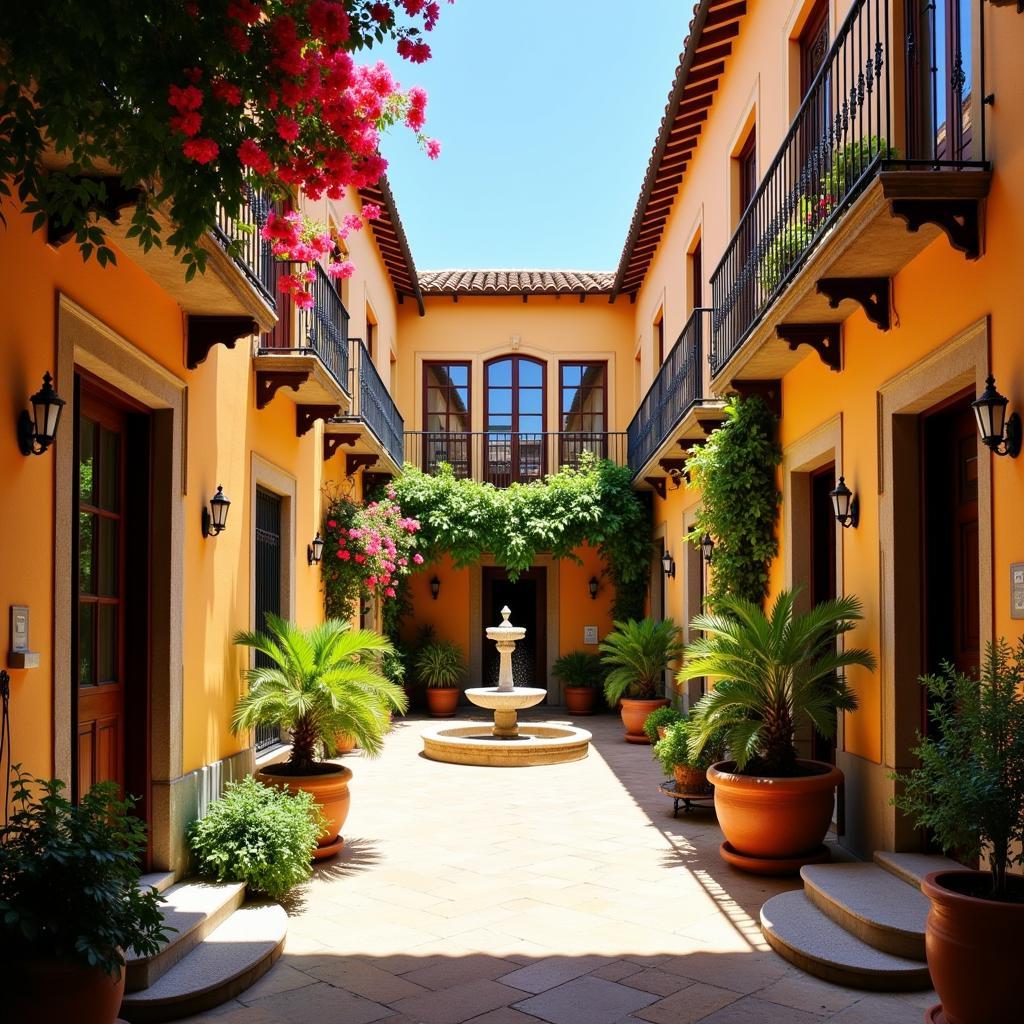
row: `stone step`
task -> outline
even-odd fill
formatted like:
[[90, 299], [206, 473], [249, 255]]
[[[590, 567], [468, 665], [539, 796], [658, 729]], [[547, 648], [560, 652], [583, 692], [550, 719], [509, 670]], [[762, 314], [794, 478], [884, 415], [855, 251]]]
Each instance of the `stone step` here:
[[800, 872], [807, 898], [821, 911], [846, 930], [873, 947], [896, 956], [925, 961], [925, 921], [931, 903], [918, 889], [877, 865], [865, 863], [828, 865], [806, 865]]
[[877, 851], [874, 854], [874, 861], [877, 865], [916, 888], [920, 888], [921, 880], [930, 872], [943, 870], [962, 870], [965, 866], [944, 856], [920, 853], [904, 853]]
[[287, 914], [277, 903], [254, 903], [237, 910], [188, 954], [146, 990], [125, 995], [119, 1015], [131, 1024], [174, 1020], [203, 1012], [234, 998], [270, 969], [282, 951], [287, 928]]
[[164, 893], [165, 899], [162, 910], [168, 934], [168, 940], [157, 953], [147, 957], [139, 956], [130, 951], [127, 957], [126, 993], [140, 991], [154, 984], [158, 979], [195, 948], [242, 905], [245, 895], [245, 883], [215, 883], [191, 881], [170, 886]]
[[932, 988], [926, 964], [879, 950], [856, 937], [819, 910], [801, 890], [790, 890], [769, 899], [762, 907], [760, 917], [763, 936], [776, 952], [803, 970], [832, 983], [854, 988], [882, 991], [912, 991]]
[[154, 888], [161, 893], [165, 892], [175, 881], [175, 877], [174, 872], [168, 871], [164, 872], [158, 871], [141, 875], [138, 885], [142, 889]]

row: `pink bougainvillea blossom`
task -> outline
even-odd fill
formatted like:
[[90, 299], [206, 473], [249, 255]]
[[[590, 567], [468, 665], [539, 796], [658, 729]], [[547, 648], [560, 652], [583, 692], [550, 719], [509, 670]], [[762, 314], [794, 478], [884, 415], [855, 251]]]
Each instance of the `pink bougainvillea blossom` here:
[[219, 146], [213, 140], [206, 138], [192, 138], [183, 143], [182, 150], [185, 156], [201, 164], [208, 163], [217, 158], [219, 151]]

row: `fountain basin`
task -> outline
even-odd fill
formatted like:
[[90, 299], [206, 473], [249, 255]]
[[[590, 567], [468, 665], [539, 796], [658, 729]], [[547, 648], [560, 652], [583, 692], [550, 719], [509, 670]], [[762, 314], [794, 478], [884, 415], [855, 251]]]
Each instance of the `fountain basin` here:
[[469, 688], [465, 690], [466, 697], [474, 704], [484, 708], [493, 710], [504, 709], [519, 710], [537, 705], [545, 698], [547, 693], [545, 689], [517, 686], [510, 689], [502, 690], [497, 687], [479, 687]]
[[530, 723], [524, 725], [525, 731], [513, 739], [496, 738], [488, 724], [471, 724], [433, 728], [423, 734], [424, 756], [432, 760], [455, 764], [490, 767], [521, 767], [547, 765], [574, 761], [587, 757], [591, 733], [585, 730], [567, 726]]

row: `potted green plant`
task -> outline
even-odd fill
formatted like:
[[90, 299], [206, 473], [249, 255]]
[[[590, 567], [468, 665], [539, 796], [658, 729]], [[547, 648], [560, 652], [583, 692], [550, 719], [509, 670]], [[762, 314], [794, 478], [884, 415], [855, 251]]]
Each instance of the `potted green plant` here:
[[246, 670], [250, 690], [236, 705], [231, 727], [237, 733], [263, 724], [290, 730], [293, 745], [288, 762], [263, 767], [255, 776], [265, 784], [310, 793], [328, 820], [315, 855], [318, 859], [335, 854], [344, 843], [338, 836], [349, 809], [351, 769], [323, 760], [333, 749], [339, 733], [349, 733], [369, 757], [380, 753], [391, 710], [405, 711], [404, 691], [386, 679], [379, 670], [380, 656], [392, 650], [389, 640], [371, 630], [353, 630], [349, 623], [331, 619], [307, 631], [273, 614], [266, 615], [267, 632], [238, 632], [233, 641], [261, 653], [265, 663]]
[[952, 870], [933, 872], [923, 879], [922, 890], [932, 903], [926, 925], [926, 953], [930, 973], [941, 1002], [925, 1019], [970, 1024], [1024, 1019], [1024, 995], [1017, 977], [1019, 939], [1024, 927], [1024, 880], [1008, 872], [1024, 862], [1024, 641], [1019, 639], [1014, 649], [1003, 639], [987, 647], [980, 679], [945, 665], [939, 674], [922, 679], [928, 691], [930, 728], [915, 750], [920, 766], [895, 778], [903, 786], [893, 802], [919, 826], [928, 829], [944, 851], [966, 861], [985, 856], [988, 871]]
[[125, 984], [125, 950], [130, 948], [140, 955], [154, 955], [167, 939], [157, 892], [139, 885], [141, 862], [147, 848], [145, 825], [131, 814], [131, 800], [121, 800], [115, 783], [96, 784], [73, 805], [63, 794], [64, 783], [29, 778], [18, 766], [13, 771], [10, 788], [13, 811], [8, 824], [0, 830], [0, 946], [4, 951], [0, 971], [4, 1008], [11, 1021], [74, 1021], [78, 1024], [111, 1024], [117, 1017]]
[[594, 713], [595, 689], [601, 685], [604, 677], [604, 667], [598, 654], [578, 650], [574, 650], [559, 657], [552, 665], [551, 674], [562, 683], [565, 704], [570, 715], [590, 715]]
[[426, 689], [426, 695], [429, 712], [436, 717], [450, 717], [455, 714], [461, 692], [459, 684], [464, 672], [463, 654], [460, 646], [454, 642], [441, 640], [425, 643], [415, 655], [415, 671]]
[[621, 701], [621, 714], [627, 742], [646, 744], [650, 741], [643, 728], [644, 721], [651, 712], [670, 702], [657, 694], [663, 685], [664, 672], [681, 653], [680, 630], [671, 619], [657, 621], [646, 619], [618, 622], [600, 645], [603, 663], [608, 671], [604, 685], [605, 695], [609, 705], [614, 706]]
[[821, 603], [802, 615], [794, 612], [795, 592], [782, 591], [768, 614], [748, 599], [726, 595], [719, 598], [716, 613], [697, 616], [691, 626], [704, 635], [687, 645], [678, 679], [714, 677], [714, 687], [693, 708], [692, 752], [697, 757], [716, 735], [723, 738], [734, 759], [713, 764], [706, 775], [715, 788], [715, 807], [725, 838], [721, 855], [733, 865], [758, 873], [784, 874], [822, 855], [821, 844], [832, 819], [835, 787], [842, 781], [842, 773], [832, 765], [798, 758], [794, 738], [797, 727], [808, 723], [826, 738], [834, 732], [836, 711], [854, 711], [858, 703], [843, 674], [851, 665], [873, 670], [875, 661], [869, 650], [842, 647], [837, 641], [861, 619], [860, 602], [852, 595]]
[[707, 778], [707, 771], [713, 763], [721, 759], [724, 753], [724, 746], [719, 737], [715, 737], [704, 746], [700, 753], [695, 755], [691, 747], [693, 724], [689, 718], [681, 717], [676, 721], [666, 726], [664, 736], [653, 746], [653, 754], [659, 762], [664, 772], [673, 776], [678, 790], [685, 793], [695, 794], [707, 792], [710, 788]]
[[669, 726], [682, 720], [684, 716], [679, 710], [669, 705], [665, 705], [656, 709], [648, 714], [644, 722], [643, 729], [651, 744], [656, 744], [664, 735]]

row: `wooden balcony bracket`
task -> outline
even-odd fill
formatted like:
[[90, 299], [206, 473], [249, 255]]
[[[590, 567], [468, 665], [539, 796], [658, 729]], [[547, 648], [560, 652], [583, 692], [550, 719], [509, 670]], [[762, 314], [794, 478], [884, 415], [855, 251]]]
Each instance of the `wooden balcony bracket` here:
[[686, 465], [686, 458], [665, 458], [658, 461], [659, 465], [662, 470], [669, 474], [679, 475], [684, 472]]
[[323, 438], [323, 457], [325, 461], [329, 460], [336, 452], [341, 445], [345, 445], [354, 447], [359, 438], [360, 434], [325, 434]]
[[353, 476], [358, 470], [370, 468], [378, 462], [378, 456], [371, 453], [346, 454], [346, 476]]
[[981, 234], [981, 205], [983, 200], [979, 198], [958, 199], [937, 198], [933, 199], [890, 199], [890, 209], [893, 216], [903, 219], [909, 231], [916, 232], [926, 223], [934, 224], [944, 232], [953, 248], [964, 253], [967, 259], [974, 260], [980, 258], [982, 245]]
[[888, 331], [891, 327], [891, 279], [887, 277], [837, 277], [820, 279], [816, 285], [817, 292], [826, 297], [832, 309], [837, 309], [843, 300], [850, 299], [858, 303], [863, 309], [868, 319], [881, 330]]
[[667, 494], [666, 477], [661, 477], [648, 476], [644, 478], [646, 483], [648, 483], [659, 497], [664, 500]]
[[378, 488], [388, 483], [392, 478], [391, 474], [382, 472], [369, 472], [367, 471], [363, 473], [363, 493], [364, 497], [369, 493]]
[[742, 398], [758, 396], [762, 400], [777, 419], [781, 419], [782, 411], [781, 397], [782, 391], [782, 381], [777, 379], [765, 379], [755, 380], [733, 379], [730, 385], [731, 390]]
[[834, 371], [839, 372], [842, 368], [841, 325], [837, 323], [781, 323], [776, 328], [776, 335], [788, 344], [790, 349], [795, 351], [799, 345], [807, 345], [816, 351], [823, 363]]
[[684, 438], [677, 441], [678, 446], [683, 452], [688, 454], [694, 447], [702, 443], [701, 440], [690, 438]]
[[256, 405], [259, 410], [265, 408], [282, 387], [288, 387], [295, 391], [309, 378], [310, 371], [256, 371]]
[[214, 345], [220, 344], [232, 350], [240, 339], [259, 334], [259, 326], [253, 318], [244, 316], [187, 315], [186, 365], [189, 370], [194, 369], [205, 360]]
[[706, 418], [704, 419], [698, 419], [697, 423], [706, 436], [710, 436], [710, 434], [721, 426], [723, 420], [719, 419]]
[[301, 437], [311, 429], [317, 419], [325, 421], [339, 414], [340, 409], [339, 405], [296, 405], [296, 436]]

